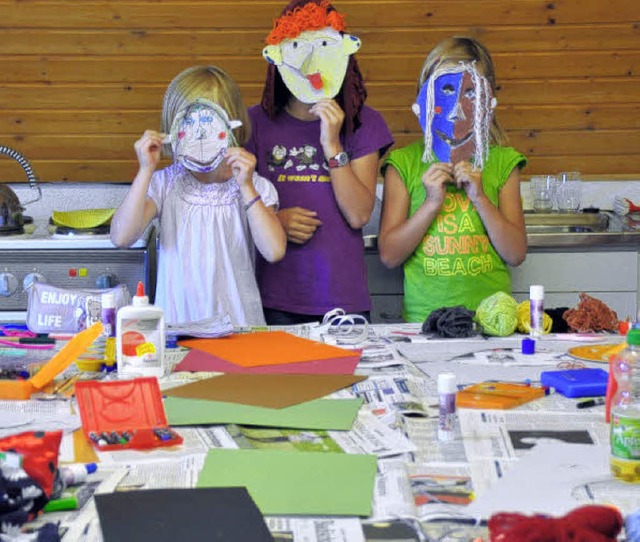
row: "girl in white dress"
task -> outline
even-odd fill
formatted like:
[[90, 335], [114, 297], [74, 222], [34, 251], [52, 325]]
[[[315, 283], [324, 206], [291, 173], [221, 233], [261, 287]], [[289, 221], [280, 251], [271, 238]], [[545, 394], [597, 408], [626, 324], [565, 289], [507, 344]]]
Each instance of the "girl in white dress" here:
[[[269, 262], [276, 262], [284, 256], [286, 245], [285, 233], [275, 213], [278, 203], [277, 193], [271, 182], [255, 173], [256, 158], [242, 147], [249, 138], [250, 126], [239, 89], [231, 77], [221, 69], [210, 66], [196, 66], [183, 71], [170, 84], [165, 94], [162, 115], [162, 133], [148, 129], [134, 145], [139, 163], [139, 169], [130, 189], [112, 219], [110, 240], [119, 247], [129, 247], [135, 242], [153, 219], [157, 217], [160, 225], [157, 285], [155, 303], [164, 309], [167, 323], [194, 322], [208, 317], [229, 315], [234, 325], [264, 325], [264, 317], [254, 271], [255, 247]], [[167, 168], [156, 171], [163, 150], [173, 156], [175, 162]]]

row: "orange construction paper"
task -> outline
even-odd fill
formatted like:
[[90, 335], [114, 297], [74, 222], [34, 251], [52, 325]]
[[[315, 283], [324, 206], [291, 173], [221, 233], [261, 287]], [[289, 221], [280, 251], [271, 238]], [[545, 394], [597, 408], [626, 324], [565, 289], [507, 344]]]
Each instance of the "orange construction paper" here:
[[196, 349], [215, 355], [237, 365], [249, 367], [288, 364], [308, 361], [348, 357], [353, 355], [353, 350], [349, 350], [312, 340], [301, 338], [283, 331], [268, 331], [233, 335], [211, 339], [190, 339], [178, 342], [180, 346]]
[[162, 393], [168, 396], [226, 402], [277, 409], [291, 406], [317, 399], [366, 379], [366, 376], [348, 375], [315, 375], [293, 374], [248, 374], [234, 373], [201, 380], [188, 384], [166, 390]]

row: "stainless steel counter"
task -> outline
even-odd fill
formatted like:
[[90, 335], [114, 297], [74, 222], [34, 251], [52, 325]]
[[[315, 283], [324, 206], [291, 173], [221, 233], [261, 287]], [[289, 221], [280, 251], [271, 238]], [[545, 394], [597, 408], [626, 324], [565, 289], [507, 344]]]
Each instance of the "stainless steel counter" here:
[[[544, 227], [537, 229], [536, 225], [527, 225], [527, 238], [530, 251], [540, 251], [536, 249], [561, 248], [565, 250], [573, 248], [581, 251], [593, 249], [602, 250], [623, 250], [636, 251], [640, 250], [640, 217], [631, 215], [620, 216], [608, 211], [603, 211], [598, 215], [605, 220], [600, 221], [600, 227], [592, 228], [579, 226], [562, 228], [549, 226], [545, 231]], [[535, 212], [525, 216], [535, 216]]]

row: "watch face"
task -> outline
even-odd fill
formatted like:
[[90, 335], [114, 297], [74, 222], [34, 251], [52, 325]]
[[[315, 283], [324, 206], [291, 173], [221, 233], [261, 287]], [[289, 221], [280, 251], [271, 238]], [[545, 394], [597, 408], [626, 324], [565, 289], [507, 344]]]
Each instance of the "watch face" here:
[[339, 153], [329, 161], [330, 168], [331, 167], [341, 167], [347, 165], [349, 161], [349, 158], [347, 153], [343, 151]]

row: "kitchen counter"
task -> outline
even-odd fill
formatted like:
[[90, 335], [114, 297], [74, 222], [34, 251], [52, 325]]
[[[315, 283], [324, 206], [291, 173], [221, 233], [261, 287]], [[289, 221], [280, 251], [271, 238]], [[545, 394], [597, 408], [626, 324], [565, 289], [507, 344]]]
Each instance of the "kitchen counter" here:
[[630, 250], [637, 251], [640, 246], [640, 217], [634, 215], [620, 216], [608, 211], [604, 211], [600, 213], [606, 220], [602, 230], [590, 230], [586, 228], [575, 228], [575, 231], [558, 231], [550, 232], [528, 231], [527, 239], [530, 252], [538, 252], [541, 247], [545, 252], [550, 248], [560, 248], [564, 251], [573, 248], [582, 251], [591, 249], [596, 250]]

